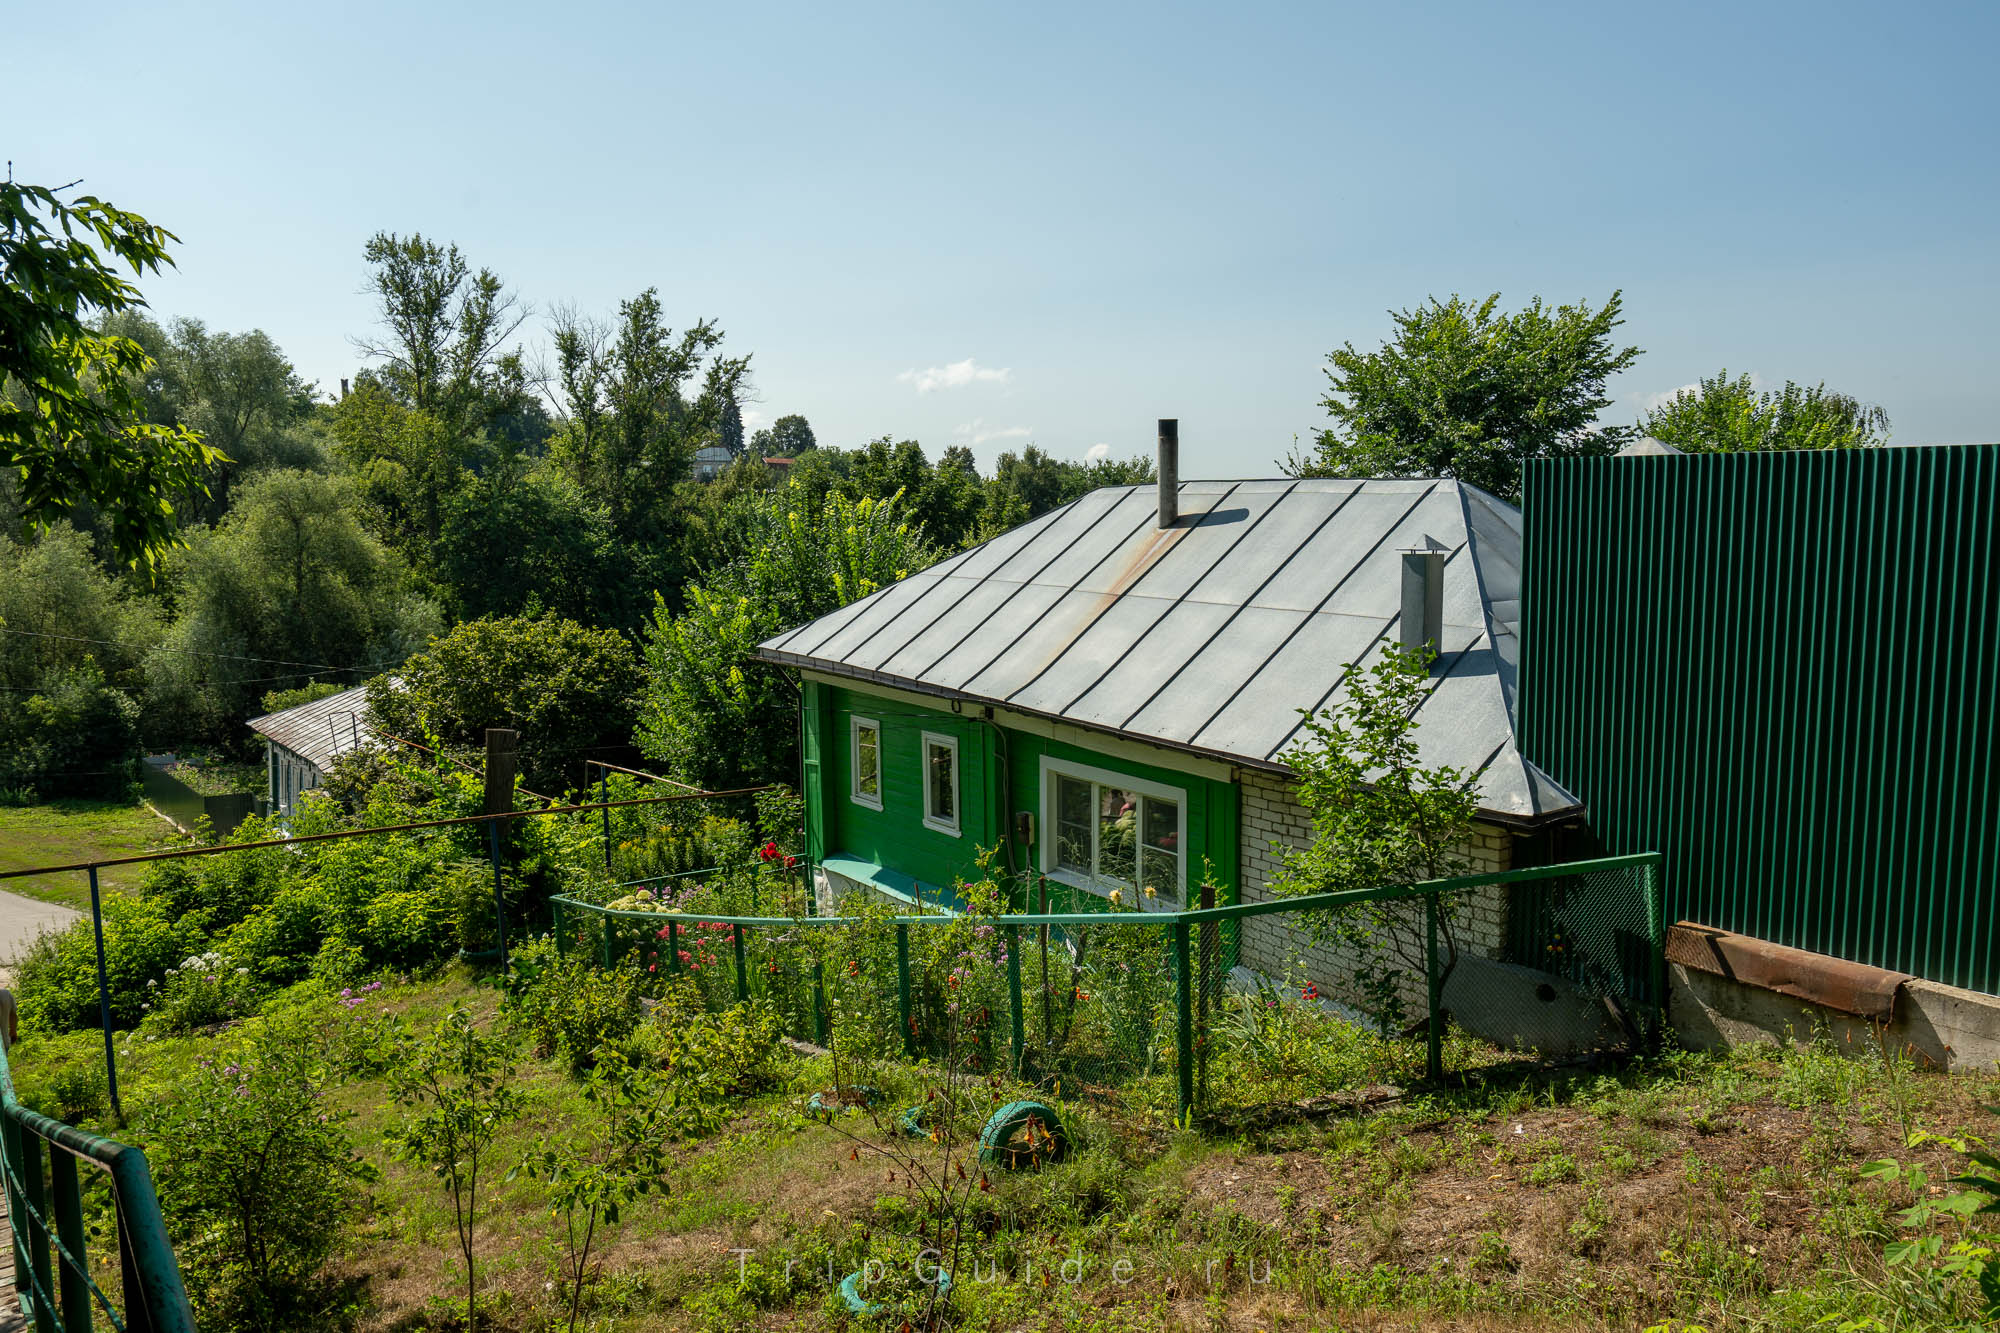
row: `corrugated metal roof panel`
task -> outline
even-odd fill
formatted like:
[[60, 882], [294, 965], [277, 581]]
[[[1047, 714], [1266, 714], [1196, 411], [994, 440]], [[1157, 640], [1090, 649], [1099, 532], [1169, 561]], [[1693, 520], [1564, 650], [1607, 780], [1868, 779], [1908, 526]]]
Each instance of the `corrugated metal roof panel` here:
[[1514, 645], [1519, 612], [1519, 515], [1491, 496], [1451, 481], [1275, 481], [1183, 483], [1180, 522], [1164, 532], [1155, 525], [1156, 492], [1149, 486], [1100, 490], [942, 565], [764, 645], [767, 659], [941, 691], [1263, 765], [1275, 764], [1297, 733], [1300, 710], [1334, 703], [1349, 669], [1399, 636], [1403, 548], [1429, 546], [1446, 550], [1442, 675], [1418, 714], [1420, 747], [1427, 760], [1480, 772], [1480, 796], [1488, 812], [1526, 821], [1574, 809], [1575, 801], [1519, 760], [1512, 719]]
[[363, 746], [374, 739], [366, 718], [366, 686], [360, 686], [293, 708], [251, 719], [248, 724], [253, 730], [323, 770], [340, 755]]

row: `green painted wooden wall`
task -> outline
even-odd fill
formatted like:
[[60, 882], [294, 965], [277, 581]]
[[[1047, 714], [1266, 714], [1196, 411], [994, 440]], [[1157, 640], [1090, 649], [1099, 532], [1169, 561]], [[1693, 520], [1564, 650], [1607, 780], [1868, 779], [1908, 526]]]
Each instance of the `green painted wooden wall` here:
[[[1011, 838], [1014, 811], [1033, 811], [1040, 820], [1040, 769], [1043, 755], [1086, 764], [1187, 791], [1188, 900], [1198, 898], [1205, 857], [1217, 885], [1217, 904], [1236, 902], [1238, 793], [1234, 784], [1111, 756], [1081, 741], [1065, 742], [986, 722], [971, 705], [963, 715], [813, 680], [805, 684], [808, 851], [815, 859], [842, 853], [916, 877], [928, 885], [948, 888], [959, 880], [978, 878], [977, 857], [981, 848], [1001, 848], [998, 868], [1027, 872], [1039, 870], [1039, 826], [1033, 844]], [[955, 839], [922, 824], [921, 737], [926, 730], [953, 736], [959, 741], [961, 832]], [[877, 719], [882, 729], [882, 808], [879, 812], [851, 800], [850, 719], [856, 715]], [[1051, 883], [1051, 910], [1089, 910], [1102, 905], [1100, 898]]]
[[1588, 804], [1588, 833], [1564, 852], [1662, 850], [1674, 916], [1978, 990], [2000, 993], [2000, 717], [2000, 445], [1773, 454], [1584, 459], [1529, 463], [1526, 472], [1520, 723], [1525, 754]]

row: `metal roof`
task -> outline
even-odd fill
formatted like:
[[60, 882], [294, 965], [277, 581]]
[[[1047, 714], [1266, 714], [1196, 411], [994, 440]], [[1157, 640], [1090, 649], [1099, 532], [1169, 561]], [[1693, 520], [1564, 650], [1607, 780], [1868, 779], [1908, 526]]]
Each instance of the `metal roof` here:
[[1253, 766], [1284, 770], [1283, 753], [1301, 738], [1301, 709], [1316, 711], [1340, 700], [1346, 679], [1397, 639], [1401, 605], [1401, 550], [1426, 545], [1446, 550], [1443, 642], [1416, 733], [1421, 760], [1475, 771], [1483, 811], [1524, 824], [1576, 811], [1579, 802], [1520, 756], [1513, 727], [1519, 641], [1521, 520], [1519, 511], [1477, 488], [1447, 480], [1252, 480], [1184, 482], [1179, 487], [1181, 518], [1170, 530], [1158, 529], [1156, 487], [1105, 488], [760, 646], [764, 660], [1000, 706]]
[[247, 725], [264, 737], [301, 757], [323, 772], [337, 756], [362, 747], [374, 738], [366, 719], [366, 686], [360, 686], [303, 705], [251, 719]]

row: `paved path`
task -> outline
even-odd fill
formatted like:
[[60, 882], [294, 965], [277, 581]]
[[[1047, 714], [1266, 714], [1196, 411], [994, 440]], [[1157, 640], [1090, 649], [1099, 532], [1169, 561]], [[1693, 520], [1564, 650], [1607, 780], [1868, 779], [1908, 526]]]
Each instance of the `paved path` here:
[[11, 984], [11, 966], [38, 935], [62, 928], [83, 917], [77, 910], [12, 893], [0, 892], [0, 984]]

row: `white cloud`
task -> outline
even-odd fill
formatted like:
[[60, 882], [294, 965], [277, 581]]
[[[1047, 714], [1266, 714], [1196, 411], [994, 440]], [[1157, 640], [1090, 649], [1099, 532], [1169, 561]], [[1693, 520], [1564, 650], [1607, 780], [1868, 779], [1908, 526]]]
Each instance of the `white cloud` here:
[[743, 426], [746, 433], [750, 433], [771, 424], [772, 419], [763, 412], [752, 408], [743, 408], [741, 412]]
[[912, 369], [904, 371], [897, 377], [899, 381], [912, 384], [920, 394], [927, 394], [941, 388], [954, 388], [979, 383], [1006, 383], [1011, 379], [1012, 369], [979, 366], [972, 357], [961, 361], [921, 370]]
[[1111, 451], [1111, 446], [1107, 443], [1100, 442], [1090, 447], [1086, 452], [1086, 458], [1090, 461], [1101, 461], [1107, 459]]
[[1025, 426], [999, 427], [990, 425], [982, 419], [974, 419], [955, 428], [954, 435], [960, 443], [975, 446], [994, 441], [1028, 438], [1033, 434], [1032, 428]]

